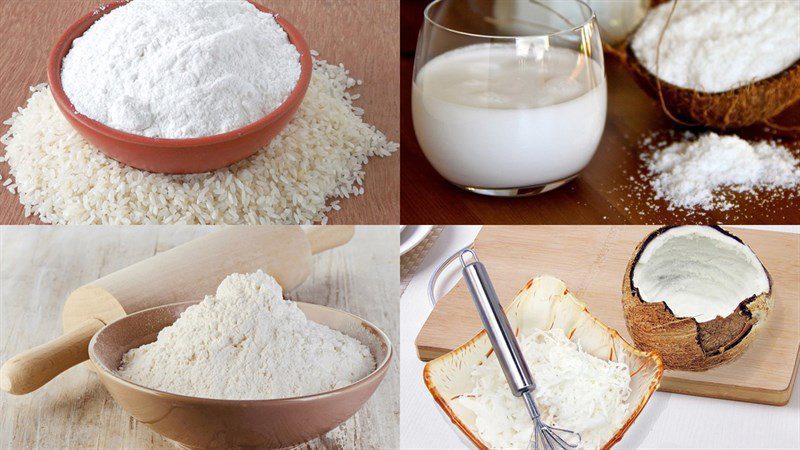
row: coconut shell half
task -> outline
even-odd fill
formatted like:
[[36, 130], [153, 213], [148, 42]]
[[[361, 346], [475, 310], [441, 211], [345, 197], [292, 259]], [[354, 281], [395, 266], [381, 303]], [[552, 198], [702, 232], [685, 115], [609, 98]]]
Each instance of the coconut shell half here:
[[[729, 315], [700, 323], [694, 318], [676, 316], [665, 302], [648, 302], [643, 299], [634, 281], [633, 272], [646, 246], [657, 237], [675, 227], [669, 226], [656, 230], [639, 243], [627, 267], [623, 285], [623, 309], [627, 327], [637, 347], [646, 351], [656, 351], [662, 358], [666, 368], [676, 370], [703, 371], [736, 359], [744, 352], [766, 322], [771, 305], [772, 280], [763, 265], [770, 287], [766, 292], [743, 299]], [[745, 245], [740, 239], [718, 227], [711, 227]]]
[[728, 91], [717, 93], [706, 93], [678, 87], [663, 80], [659, 82], [653, 74], [639, 62], [629, 44], [625, 55], [626, 63], [638, 84], [655, 99], [660, 102], [659, 89], [663, 98], [663, 107], [676, 118], [688, 125], [698, 125], [723, 130], [743, 127], [763, 123], [776, 116], [800, 100], [800, 60], [781, 72], [768, 78]]

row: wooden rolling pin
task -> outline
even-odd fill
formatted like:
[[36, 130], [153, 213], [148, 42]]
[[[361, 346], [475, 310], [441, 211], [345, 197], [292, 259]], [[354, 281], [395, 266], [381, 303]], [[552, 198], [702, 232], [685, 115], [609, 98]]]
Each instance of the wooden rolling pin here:
[[62, 315], [64, 334], [60, 337], [11, 358], [0, 368], [0, 389], [13, 394], [25, 394], [36, 390], [67, 369], [88, 359], [88, 345], [94, 334], [107, 324], [128, 314], [149, 308], [172, 303], [203, 299], [205, 295], [214, 293], [219, 284], [231, 273], [249, 273], [260, 269], [274, 277], [286, 292], [294, 289], [309, 276], [312, 265], [312, 255], [347, 243], [353, 237], [353, 226], [335, 226], [315, 227], [306, 233], [298, 226], [231, 227], [214, 232], [115, 272], [77, 289], [70, 294], [64, 306]]

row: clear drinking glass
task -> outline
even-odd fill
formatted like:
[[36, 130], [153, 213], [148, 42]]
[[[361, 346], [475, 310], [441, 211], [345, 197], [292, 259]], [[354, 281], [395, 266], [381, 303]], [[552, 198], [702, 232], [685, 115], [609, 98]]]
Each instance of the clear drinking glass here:
[[482, 194], [497, 196], [531, 195], [551, 190], [577, 177], [594, 155], [605, 125], [607, 95], [601, 39], [593, 10], [580, 0], [436, 0], [427, 7], [417, 49], [412, 90], [412, 108], [415, 133], [427, 159], [444, 178], [462, 188]]

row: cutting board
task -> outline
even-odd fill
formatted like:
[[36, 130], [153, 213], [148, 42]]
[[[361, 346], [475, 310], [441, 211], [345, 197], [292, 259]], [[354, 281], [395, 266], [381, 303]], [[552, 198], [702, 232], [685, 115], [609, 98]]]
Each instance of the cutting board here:
[[[625, 324], [621, 303], [621, 289], [626, 266], [637, 244], [656, 226], [485, 226], [475, 241], [475, 249], [488, 269], [502, 303], [506, 306], [531, 277], [547, 273], [562, 279], [577, 298], [587, 304], [589, 312], [622, 335], [627, 341], [632, 343]], [[659, 390], [685, 394], [784, 406], [789, 400], [796, 376], [800, 343], [800, 235], [734, 228], [730, 230], [753, 249], [772, 276], [774, 307], [767, 324], [747, 351], [736, 361], [704, 372], [666, 371]], [[433, 359], [461, 345], [480, 331], [481, 325], [463, 280], [439, 301], [416, 338], [417, 355], [424, 361]]]

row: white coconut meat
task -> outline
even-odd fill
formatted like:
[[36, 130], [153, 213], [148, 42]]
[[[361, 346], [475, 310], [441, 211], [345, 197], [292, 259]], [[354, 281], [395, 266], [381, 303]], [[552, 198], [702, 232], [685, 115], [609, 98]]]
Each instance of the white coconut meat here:
[[636, 57], [649, 72], [665, 81], [681, 88], [708, 93], [724, 92], [773, 76], [787, 69], [800, 59], [800, 2], [796, 0], [775, 0], [765, 1], [743, 0], [719, 0], [715, 1], [679, 1], [662, 40], [662, 33], [673, 5], [670, 1], [651, 10], [633, 37], [631, 47]]
[[683, 226], [666, 230], [646, 244], [633, 268], [632, 279], [642, 301], [650, 303], [664, 302], [676, 317], [685, 318], [690, 317], [701, 323], [711, 321], [718, 316], [727, 317], [746, 299], [769, 291], [769, 279], [766, 271], [755, 254], [748, 246], [717, 228], [702, 226]]

